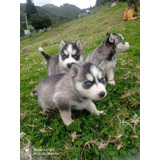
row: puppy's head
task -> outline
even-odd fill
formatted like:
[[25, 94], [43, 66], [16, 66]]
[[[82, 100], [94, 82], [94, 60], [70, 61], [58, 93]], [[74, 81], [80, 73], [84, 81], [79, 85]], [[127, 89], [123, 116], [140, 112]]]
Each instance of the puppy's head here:
[[72, 65], [70, 73], [72, 77], [74, 77], [75, 86], [77, 90], [82, 97], [91, 98], [89, 99], [97, 100], [102, 98], [106, 96], [107, 92], [105, 86], [106, 84], [103, 71], [96, 65], [91, 63], [86, 63], [81, 66], [81, 67], [75, 64]]
[[124, 41], [124, 39], [122, 35], [115, 33], [113, 34], [107, 33], [105, 38], [102, 43], [101, 49], [100, 53], [101, 51], [102, 53], [107, 55], [108, 56], [108, 60], [111, 60], [114, 55], [120, 52], [125, 51], [129, 49], [129, 43]]
[[61, 40], [60, 44], [60, 48], [59, 59], [61, 64], [65, 69], [69, 70], [71, 68], [71, 64], [74, 63], [81, 65], [83, 62], [82, 44], [81, 40], [77, 40], [77, 42], [75, 43], [69, 42], [67, 43], [63, 40]]
[[114, 33], [113, 35], [115, 43], [116, 48], [115, 46], [116, 53], [122, 52], [128, 50], [130, 46], [128, 42], [125, 41], [123, 36], [120, 34]]

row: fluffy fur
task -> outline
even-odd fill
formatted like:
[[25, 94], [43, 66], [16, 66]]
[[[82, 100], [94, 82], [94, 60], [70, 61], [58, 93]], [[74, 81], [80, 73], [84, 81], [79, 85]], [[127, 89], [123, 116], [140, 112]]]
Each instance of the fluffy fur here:
[[88, 55], [85, 61], [86, 62], [91, 62], [99, 66], [107, 75], [108, 79], [108, 83], [115, 85], [114, 75], [115, 67], [116, 67], [117, 55], [120, 52], [125, 51], [129, 49], [129, 43], [124, 41], [124, 39], [122, 35], [116, 33], [114, 34], [110, 33], [112, 34], [107, 33], [106, 36], [99, 47], [98, 47]]
[[60, 73], [68, 73], [69, 70], [72, 63], [75, 63], [81, 65], [83, 63], [83, 59], [82, 44], [81, 40], [77, 40], [77, 42], [75, 43], [70, 42], [66, 42], [63, 40], [61, 40], [60, 45], [60, 51], [58, 55], [52, 56], [52, 57], [47, 54], [43, 49], [44, 48], [39, 47], [39, 51], [46, 60], [47, 61], [48, 73], [49, 76], [52, 75]]
[[71, 109], [75, 109], [80, 110], [85, 109], [97, 115], [104, 113], [103, 111], [99, 111], [97, 110], [95, 105], [92, 101], [92, 99], [97, 100], [98, 100], [106, 96], [107, 92], [106, 93], [104, 74], [102, 70], [96, 65], [91, 63], [86, 63], [81, 66], [79, 66], [76, 64], [72, 64], [71, 67], [70, 71], [68, 74], [60, 73], [56, 75], [49, 76], [40, 82], [40, 83], [36, 88], [34, 92], [37, 92], [38, 98], [38, 103], [40, 107], [44, 110], [49, 109], [53, 109], [58, 108], [63, 121], [66, 125], [70, 125], [73, 121], [71, 117]]

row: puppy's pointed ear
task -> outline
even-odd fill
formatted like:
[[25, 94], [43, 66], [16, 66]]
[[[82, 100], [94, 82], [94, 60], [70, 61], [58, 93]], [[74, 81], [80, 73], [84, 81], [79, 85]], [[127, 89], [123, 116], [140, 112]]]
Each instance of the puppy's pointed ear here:
[[106, 35], [106, 37], [109, 37], [110, 35], [111, 34], [107, 32]]
[[115, 40], [113, 34], [111, 33], [109, 37], [109, 41], [110, 43], [114, 43]]
[[79, 71], [81, 67], [77, 64], [76, 63], [72, 63], [69, 73], [70, 73], [71, 77], [76, 77], [77, 76]]
[[79, 40], [77, 40], [76, 44], [78, 47], [78, 48], [82, 50], [82, 42], [79, 38]]
[[60, 43], [60, 49], [62, 49], [66, 43], [64, 40], [61, 40]]
[[110, 32], [109, 34], [107, 31], [106, 36], [103, 41], [102, 43], [105, 44], [107, 43], [110, 36]]

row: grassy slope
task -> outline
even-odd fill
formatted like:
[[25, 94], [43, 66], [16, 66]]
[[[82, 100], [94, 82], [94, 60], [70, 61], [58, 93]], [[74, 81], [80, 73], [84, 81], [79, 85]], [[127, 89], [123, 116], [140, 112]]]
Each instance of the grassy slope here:
[[[140, 24], [139, 19], [128, 21], [123, 21], [123, 16], [124, 10], [128, 7], [126, 3], [121, 3], [110, 9], [107, 6], [95, 9], [91, 15], [63, 24], [57, 28], [51, 30], [47, 32], [42, 33], [35, 37], [21, 41], [21, 106], [21, 132], [24, 132], [25, 134], [21, 141], [21, 151], [28, 147], [33, 150], [33, 148], [39, 148], [48, 149], [52, 148], [59, 153], [59, 156], [55, 156], [57, 160], [61, 158], [68, 159], [82, 158], [91, 159], [132, 159], [139, 159], [139, 137], [140, 131], [139, 118], [140, 114], [139, 105], [140, 107], [139, 88], [140, 48]], [[99, 45], [107, 32], [112, 32], [121, 33], [130, 44], [130, 49], [126, 52], [119, 54], [115, 75], [116, 84], [115, 86], [107, 85], [108, 96], [100, 101], [94, 101], [99, 110], [104, 110], [106, 114], [99, 117], [91, 114], [86, 111], [73, 111], [72, 116], [76, 123], [68, 127], [64, 126], [59, 114], [58, 111], [45, 115], [42, 114], [37, 102], [37, 97], [32, 97], [30, 93], [34, 88], [47, 74], [47, 67], [42, 57], [38, 51], [38, 47], [42, 46], [47, 53], [51, 55], [57, 54], [59, 49], [59, 43], [61, 39], [69, 41], [74, 41], [80, 38], [83, 43], [84, 56], [85, 56]], [[80, 136], [72, 142], [71, 134], [75, 132]], [[119, 135], [119, 140], [111, 141], [118, 137]], [[84, 145], [87, 141], [90, 145]], [[44, 155], [42, 159], [47, 158]]]

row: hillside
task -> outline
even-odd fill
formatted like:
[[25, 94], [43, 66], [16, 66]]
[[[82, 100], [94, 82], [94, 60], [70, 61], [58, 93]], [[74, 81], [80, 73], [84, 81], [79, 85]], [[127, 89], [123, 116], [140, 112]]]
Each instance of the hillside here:
[[[123, 17], [124, 11], [127, 7], [127, 3], [119, 3], [118, 5], [112, 8], [108, 8], [108, 6], [98, 7], [94, 9], [90, 15], [62, 24], [56, 28], [52, 28], [50, 31], [41, 33], [33, 37], [20, 41], [20, 48], [21, 56], [20, 65], [20, 74], [21, 79], [20, 90], [21, 91], [20, 96], [21, 100], [20, 109], [21, 126], [20, 131], [22, 136], [21, 141], [21, 159], [29, 159], [25, 153], [25, 149], [29, 149], [32, 154], [32, 159], [85, 159], [90, 160], [95, 159], [100, 159], [104, 160], [108, 159], [117, 160], [139, 160], [140, 144], [140, 71], [140, 19], [137, 19], [129, 21], [123, 21]], [[58, 111], [56, 111], [46, 114], [43, 113], [39, 107], [37, 101], [37, 97], [32, 95], [32, 91], [39, 82], [47, 76], [47, 66], [45, 61], [37, 49], [41, 46], [49, 55], [56, 55], [59, 51], [59, 44], [61, 39], [68, 41], [75, 41], [78, 39], [82, 39], [84, 57], [100, 45], [107, 32], [118, 33], [122, 34], [126, 41], [130, 42], [130, 48], [127, 52], [119, 53], [115, 73], [116, 86], [108, 84], [106, 87], [108, 94], [105, 98], [99, 101], [94, 101], [98, 110], [104, 110], [106, 114], [99, 116], [95, 116], [84, 110], [82, 111], [72, 111], [72, 117], [75, 122], [68, 127], [64, 126]], [[41, 156], [35, 153], [34, 148], [39, 149], [52, 149], [59, 155], [49, 156], [45, 155]]]
[[[80, 12], [81, 14], [81, 9], [73, 5], [67, 4], [61, 5], [63, 6], [58, 7], [52, 4], [47, 4], [43, 6], [42, 7], [36, 6], [35, 6], [39, 14], [42, 14], [49, 17], [52, 21], [54, 26], [54, 24], [59, 24], [65, 21], [67, 21], [77, 18], [77, 16], [78, 16]], [[21, 22], [25, 21], [25, 8], [26, 4], [21, 3], [20, 6], [20, 20]]]

